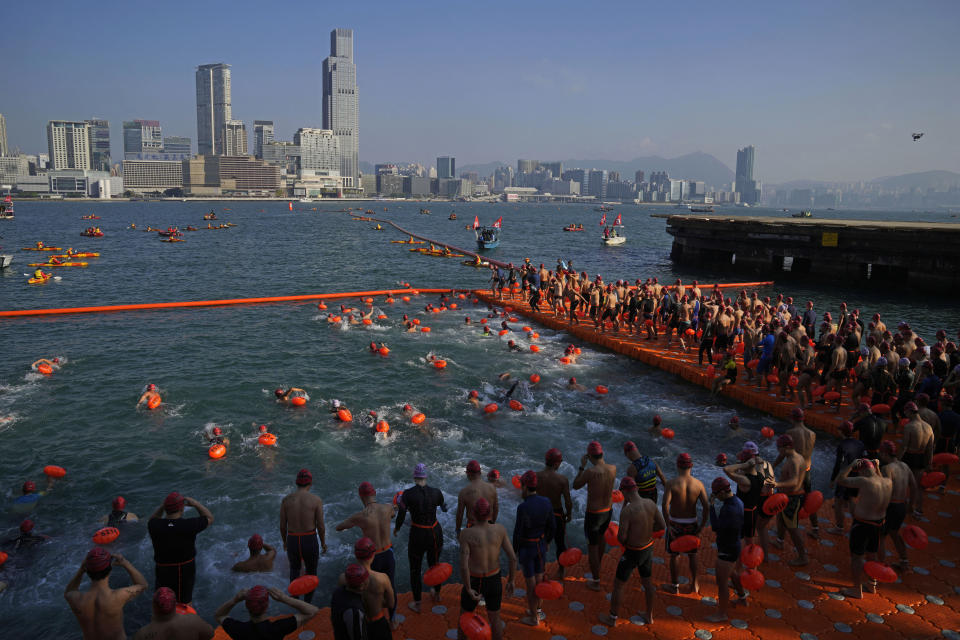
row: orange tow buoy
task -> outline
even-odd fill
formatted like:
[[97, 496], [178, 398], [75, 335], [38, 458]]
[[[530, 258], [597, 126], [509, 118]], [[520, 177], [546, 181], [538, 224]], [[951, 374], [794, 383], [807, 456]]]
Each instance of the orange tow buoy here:
[[528, 326], [523, 326], [522, 329], [522, 331], [527, 332], [531, 332], [532, 330], [532, 328]]
[[946, 478], [945, 473], [938, 471], [933, 471], [922, 474], [920, 478], [920, 483], [922, 487], [929, 489], [937, 486], [944, 482]]
[[383, 346], [378, 349], [378, 353], [383, 356], [384, 356], [388, 355], [390, 351], [387, 347]]
[[0, 551], [0, 567], [2, 567], [5, 563], [9, 557], [7, 553], [5, 552]]
[[429, 333], [431, 332], [431, 328], [429, 327], [423, 326], [425, 327], [421, 327], [420, 330], [423, 333]]
[[226, 447], [221, 444], [213, 444], [208, 450], [208, 454], [210, 458], [215, 459], [219, 459], [225, 456], [226, 452]]
[[259, 445], [268, 446], [275, 446], [277, 439], [275, 435], [270, 433], [262, 433], [258, 438]]
[[670, 543], [670, 550], [676, 553], [688, 553], [697, 549], [700, 547], [700, 539], [698, 536], [686, 535], [677, 538]]
[[945, 466], [952, 464], [956, 464], [960, 459], [957, 454], [954, 454], [947, 452], [936, 453], [932, 458], [932, 465]]
[[597, 385], [595, 389], [597, 393], [603, 395], [608, 393], [608, 388], [605, 386], [601, 385]]
[[743, 586], [752, 591], [760, 590], [765, 583], [765, 579], [762, 573], [755, 568], [749, 568], [740, 573], [740, 581]]
[[411, 422], [414, 424], [421, 424], [425, 419], [425, 414], [421, 413], [415, 413], [411, 418]]
[[405, 302], [410, 302], [410, 296], [403, 296], [402, 299]]
[[916, 525], [907, 525], [903, 527], [902, 533], [902, 537], [905, 543], [912, 548], [921, 550], [926, 548], [928, 545], [928, 537], [925, 531], [920, 527]]
[[320, 310], [325, 310], [327, 309], [327, 305], [321, 301], [321, 302], [318, 303], [317, 308]]
[[462, 614], [459, 620], [459, 624], [468, 640], [491, 640], [492, 636], [492, 630], [485, 618], [474, 612]]
[[561, 598], [563, 594], [563, 586], [561, 582], [550, 580], [544, 580], [535, 586], [535, 592], [538, 597], [547, 600], [556, 600]]
[[451, 564], [447, 563], [437, 563], [428, 569], [423, 576], [423, 583], [429, 587], [437, 586], [449, 579], [452, 574], [453, 568]]
[[509, 403], [510, 408], [515, 411], [524, 411], [524, 406], [520, 402], [512, 398]]
[[304, 406], [306, 403], [306, 398], [302, 396], [296, 396], [291, 398], [290, 402], [295, 406]]
[[559, 362], [562, 364], [570, 364], [570, 360], [569, 357], [564, 356], [559, 359]]
[[342, 408], [337, 411], [337, 416], [340, 421], [345, 422], [351, 422], [353, 419], [352, 413], [347, 409]]
[[541, 379], [539, 375], [537, 374], [531, 374], [529, 379], [532, 384], [536, 384], [539, 383], [540, 379]]
[[824, 499], [823, 493], [818, 490], [808, 493], [803, 504], [803, 509], [810, 515], [817, 513], [817, 512], [823, 503]]
[[104, 527], [99, 530], [93, 535], [92, 539], [95, 544], [108, 544], [113, 542], [119, 537], [120, 533], [119, 529], [114, 527]]
[[772, 516], [782, 512], [786, 507], [789, 500], [786, 494], [782, 493], [777, 493], [769, 496], [764, 502], [762, 508], [765, 514]]
[[534, 353], [535, 353], [539, 352], [540, 349], [538, 345], [535, 345], [533, 344], [529, 346], [530, 351]]
[[622, 492], [617, 489], [613, 489], [611, 498], [613, 503], [622, 503], [624, 500], [624, 496]]
[[740, 556], [740, 560], [743, 565], [748, 568], [756, 568], [763, 562], [764, 556], [763, 550], [761, 546], [756, 544], [748, 544], [742, 549]]
[[49, 375], [53, 373], [53, 369], [48, 363], [42, 363], [37, 366], [36, 370], [42, 374]]
[[516, 474], [512, 476], [511, 481], [512, 484], [515, 488], [520, 489], [522, 485], [520, 476]]
[[437, 369], [442, 369], [446, 367], [447, 363], [445, 360], [435, 360], [434, 359], [433, 364]]
[[496, 403], [489, 403], [484, 407], [484, 411], [487, 413], [493, 413], [497, 411], [499, 407]]
[[157, 408], [161, 404], [162, 400], [159, 395], [154, 395], [147, 401], [147, 405], [148, 409], [152, 410]]
[[320, 582], [316, 575], [303, 575], [290, 582], [287, 589], [291, 596], [298, 596], [307, 594], [315, 590]]
[[897, 580], [897, 574], [890, 566], [876, 561], [869, 561], [865, 563], [863, 568], [865, 573], [879, 582], [888, 583], [895, 583]]
[[376, 431], [379, 433], [388, 433], [390, 429], [389, 424], [384, 420], [379, 420], [376, 425]]
[[664, 438], [671, 439], [675, 438], [675, 433], [673, 429], [668, 427], [661, 429], [661, 434]]
[[389, 304], [394, 304], [395, 300], [393, 299], [395, 298], [390, 297], [386, 298], [386, 303]]
[[66, 474], [66, 470], [61, 467], [54, 465], [48, 465], [43, 468], [43, 473], [49, 477], [54, 478], [63, 478]]
[[568, 567], [572, 566], [578, 563], [582, 556], [582, 551], [578, 548], [569, 548], [560, 554], [558, 561], [561, 566]]
[[622, 546], [618, 539], [619, 528], [619, 524], [615, 522], [610, 522], [604, 536], [605, 543], [611, 546]]
[[509, 331], [508, 329], [501, 329], [498, 333], [499, 336], [502, 336], [510, 332]]
[[538, 333], [536, 332], [532, 332], [529, 334], [529, 338], [532, 339], [537, 339], [540, 337]]
[[769, 426], [765, 426], [761, 428], [761, 435], [765, 438], [772, 438], [775, 434], [774, 429]]
[[369, 318], [363, 318], [362, 323], [362, 324], [366, 325], [370, 325], [372, 324], [372, 320]]

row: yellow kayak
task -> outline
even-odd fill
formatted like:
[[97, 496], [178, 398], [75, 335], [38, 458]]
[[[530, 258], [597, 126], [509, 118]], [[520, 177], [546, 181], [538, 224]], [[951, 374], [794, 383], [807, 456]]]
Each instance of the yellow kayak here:
[[60, 247], [25, 247], [21, 250], [32, 251], [61, 251], [64, 250]]
[[100, 253], [96, 252], [77, 252], [79, 253], [67, 254], [63, 254], [59, 255], [51, 256], [51, 258], [65, 259], [80, 258], [96, 258], [100, 257]]
[[28, 279], [28, 284], [42, 284], [47, 282], [51, 278], [51, 274], [47, 274], [42, 278], [31, 277], [33, 278]]
[[447, 257], [451, 258], [456, 257], [464, 257], [464, 254], [450, 253], [446, 252], [442, 250], [432, 250], [424, 248], [417, 249], [411, 249], [411, 251], [416, 251], [422, 254], [437, 257]]
[[48, 267], [52, 268], [61, 267], [84, 267], [88, 266], [89, 262], [63, 262], [59, 264], [49, 263], [31, 263], [27, 266], [36, 267]]
[[425, 241], [417, 241], [410, 239], [412, 240], [392, 240], [391, 243], [408, 244], [425, 244]]

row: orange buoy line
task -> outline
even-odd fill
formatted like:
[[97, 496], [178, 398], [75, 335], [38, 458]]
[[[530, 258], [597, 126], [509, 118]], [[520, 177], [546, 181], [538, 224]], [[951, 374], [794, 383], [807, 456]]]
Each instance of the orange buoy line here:
[[[411, 292], [411, 288], [385, 290], [280, 296], [210, 300], [151, 303], [101, 306], [16, 310], [0, 311], [0, 317], [15, 317], [88, 313], [98, 313], [175, 308], [221, 306], [283, 302], [294, 302], [327, 299], [337, 299], [370, 296], [389, 296]], [[419, 293], [442, 293], [471, 292], [467, 289], [435, 288], [429, 289], [417, 288]]]

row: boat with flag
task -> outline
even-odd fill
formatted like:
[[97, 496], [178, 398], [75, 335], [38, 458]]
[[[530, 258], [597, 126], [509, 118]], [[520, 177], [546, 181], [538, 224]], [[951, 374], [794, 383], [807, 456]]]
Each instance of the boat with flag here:
[[478, 249], [491, 249], [499, 246], [502, 221], [502, 216], [497, 219], [490, 227], [484, 227], [479, 224], [478, 216], [475, 216], [473, 227], [475, 232]]
[[0, 219], [14, 219], [14, 207], [11, 195], [8, 192], [0, 205]]
[[[620, 245], [625, 243], [626, 237], [623, 231], [622, 219], [621, 214], [618, 214], [614, 221], [612, 226], [605, 226], [602, 237], [602, 241], [604, 245]], [[601, 219], [600, 224], [602, 226], [606, 225], [606, 216], [605, 212]]]

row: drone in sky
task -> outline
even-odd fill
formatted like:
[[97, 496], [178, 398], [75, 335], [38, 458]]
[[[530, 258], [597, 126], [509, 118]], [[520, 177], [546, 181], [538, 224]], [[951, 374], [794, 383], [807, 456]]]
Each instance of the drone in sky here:
[[912, 138], [914, 142], [918, 141], [924, 136], [924, 132], [914, 132], [916, 133], [912, 133]]

